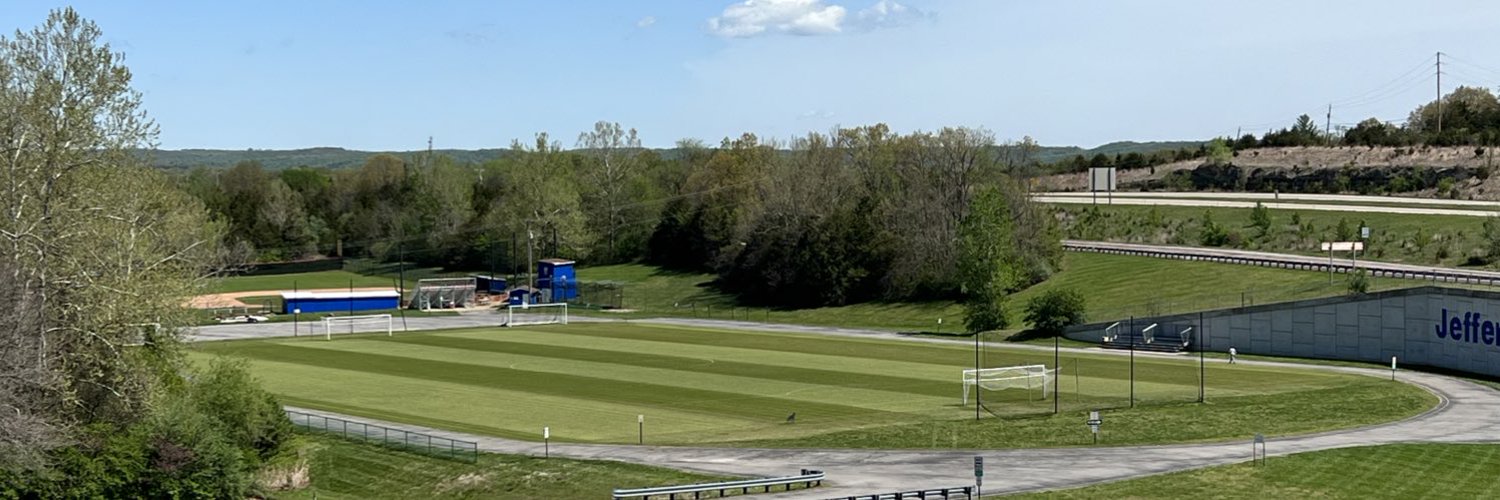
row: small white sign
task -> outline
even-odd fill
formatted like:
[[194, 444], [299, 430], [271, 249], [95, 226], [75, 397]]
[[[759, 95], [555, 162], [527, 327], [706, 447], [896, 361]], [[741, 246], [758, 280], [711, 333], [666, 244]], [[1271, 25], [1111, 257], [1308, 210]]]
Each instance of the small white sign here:
[[300, 308], [295, 308], [293, 311], [294, 314], [300, 314]]
[[638, 423], [643, 423], [644, 421], [644, 416], [645, 415], [641, 414], [639, 415], [638, 416]]
[[1393, 371], [1397, 369], [1397, 358], [1396, 356], [1392, 356], [1391, 361], [1391, 368]]
[[550, 439], [550, 427], [544, 427], [544, 432], [543, 430], [544, 438], [545, 439]]
[[1361, 239], [1369, 239], [1371, 232], [1370, 228], [1367, 226], [1361, 226], [1360, 231]]
[[1321, 245], [1321, 250], [1326, 251], [1364, 251], [1364, 242], [1323, 242]]

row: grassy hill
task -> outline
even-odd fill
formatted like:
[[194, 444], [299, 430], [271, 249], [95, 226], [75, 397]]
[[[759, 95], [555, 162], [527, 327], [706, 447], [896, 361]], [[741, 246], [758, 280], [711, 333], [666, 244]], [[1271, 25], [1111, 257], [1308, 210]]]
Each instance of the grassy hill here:
[[[197, 167], [226, 168], [243, 161], [258, 161], [266, 168], [274, 170], [300, 166], [337, 167], [360, 166], [371, 156], [379, 154], [391, 154], [403, 158], [426, 154], [426, 150], [400, 151], [368, 151], [350, 150], [334, 147], [287, 150], [230, 150], [196, 149], [140, 151], [140, 155], [147, 157], [151, 164], [159, 168], [174, 169], [185, 169]], [[439, 149], [432, 153], [449, 156], [460, 162], [471, 163], [481, 163], [507, 154], [509, 149], [481, 149], [477, 150]]]
[[1156, 141], [1148, 142], [1118, 141], [1087, 149], [1075, 146], [1066, 146], [1062, 147], [1050, 146], [1041, 147], [1035, 156], [1038, 161], [1045, 164], [1067, 159], [1077, 155], [1081, 155], [1087, 158], [1099, 154], [1110, 156], [1135, 152], [1144, 154], [1162, 150], [1172, 150], [1184, 148], [1196, 148], [1206, 141]]

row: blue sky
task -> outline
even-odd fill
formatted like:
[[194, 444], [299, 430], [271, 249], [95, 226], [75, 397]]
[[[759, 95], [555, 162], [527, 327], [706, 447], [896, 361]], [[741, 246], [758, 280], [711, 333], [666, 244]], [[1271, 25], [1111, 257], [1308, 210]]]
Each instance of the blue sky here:
[[[1500, 2], [1287, 1], [1231, 2], [1182, 1], [818, 0], [352, 2], [76, 2], [73, 7], [100, 25], [113, 48], [124, 53], [166, 148], [274, 149], [325, 146], [385, 150], [420, 149], [431, 135], [439, 148], [502, 147], [545, 130], [568, 147], [598, 119], [637, 128], [647, 146], [669, 146], [679, 138], [719, 139], [748, 132], [780, 140], [812, 131], [883, 122], [902, 132], [958, 125], [988, 127], [1002, 140], [1031, 135], [1043, 144], [1091, 146], [1113, 141], [1196, 139], [1283, 126], [1303, 112], [1322, 120], [1331, 101], [1335, 125], [1372, 117], [1398, 121], [1435, 91], [1431, 67], [1434, 52], [1445, 52], [1444, 85], [1500, 86]], [[0, 30], [31, 29], [60, 3], [16, 0], [0, 3]]]

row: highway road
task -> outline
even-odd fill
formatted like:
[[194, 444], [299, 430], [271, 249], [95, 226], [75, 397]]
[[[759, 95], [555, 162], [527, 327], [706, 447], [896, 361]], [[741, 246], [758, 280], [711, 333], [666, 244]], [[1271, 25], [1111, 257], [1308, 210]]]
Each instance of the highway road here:
[[1500, 286], [1500, 272], [1474, 269], [1450, 268], [1351, 259], [1348, 252], [1338, 252], [1332, 260], [1327, 257], [1218, 248], [1186, 247], [1074, 240], [1063, 240], [1064, 249], [1071, 251], [1104, 253], [1187, 260], [1195, 260], [1327, 272], [1331, 266], [1334, 273], [1347, 273], [1357, 269], [1363, 269], [1375, 277], [1384, 277], [1431, 281], [1443, 283], [1458, 283]]
[[[1461, 200], [1391, 196], [1286, 193], [1232, 192], [1145, 192], [1115, 191], [1113, 198], [1228, 200], [1271, 201], [1303, 201], [1326, 202], [1337, 204], [1415, 205], [1432, 205], [1452, 207], [1491, 208], [1500, 210], [1500, 201], [1470, 200]], [[1092, 199], [1095, 193], [1085, 192], [1044, 192], [1036, 195], [1057, 198], [1075, 198]], [[1105, 194], [1099, 193], [1101, 199], [1105, 198]]]
[[[1252, 208], [1258, 203], [1268, 208], [1278, 210], [1298, 210], [1421, 215], [1479, 217], [1488, 217], [1500, 215], [1500, 211], [1483, 209], [1441, 208], [1414, 206], [1390, 206], [1319, 203], [1297, 203], [1270, 201], [1258, 201], [1251, 199], [1197, 199], [1174, 197], [1153, 197], [1123, 196], [1117, 192], [1109, 202], [1102, 193], [1096, 202], [1092, 196], [1077, 196], [1077, 192], [1060, 195], [1055, 193], [1033, 195], [1033, 200], [1043, 203], [1056, 204], [1083, 204], [1143, 206], [1172, 206], [1218, 208]], [[1396, 200], [1401, 198], [1388, 198], [1372, 197], [1379, 200]]]

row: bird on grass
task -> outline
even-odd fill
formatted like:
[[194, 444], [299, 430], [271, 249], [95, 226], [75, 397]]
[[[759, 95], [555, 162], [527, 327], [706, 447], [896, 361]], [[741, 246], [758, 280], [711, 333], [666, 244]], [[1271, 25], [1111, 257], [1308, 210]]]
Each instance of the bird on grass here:
[[794, 412], [787, 417], [786, 422], [787, 424], [791, 424], [795, 423], [796, 417], [796, 413]]

